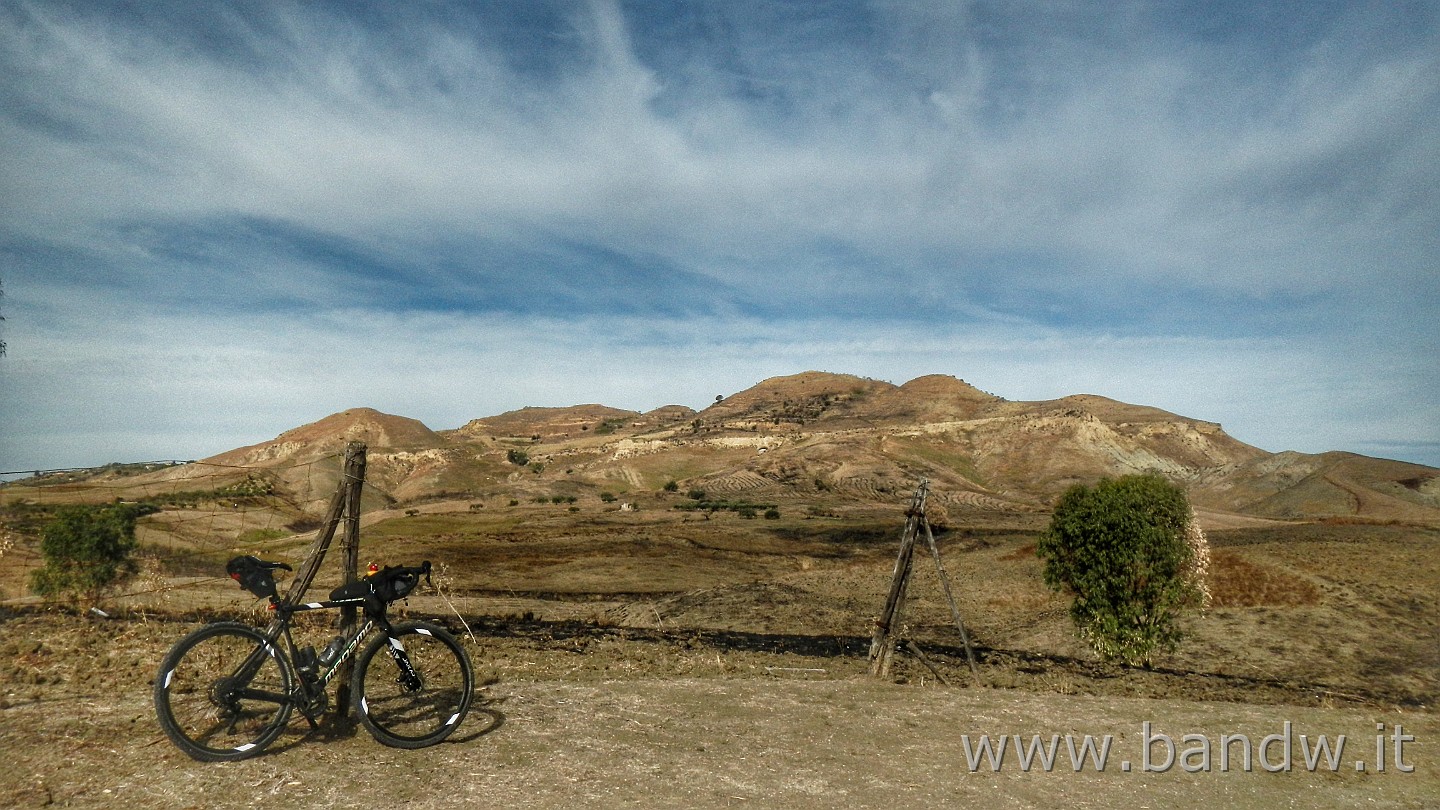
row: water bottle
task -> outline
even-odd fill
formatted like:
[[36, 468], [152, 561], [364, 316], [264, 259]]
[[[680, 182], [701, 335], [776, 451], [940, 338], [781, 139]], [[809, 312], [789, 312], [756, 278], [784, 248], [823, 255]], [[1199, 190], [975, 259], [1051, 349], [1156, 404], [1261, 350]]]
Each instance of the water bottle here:
[[307, 646], [298, 650], [296, 654], [296, 666], [298, 671], [304, 680], [310, 680], [315, 676], [317, 667], [316, 666], [317, 660], [315, 651], [313, 646]]
[[338, 635], [330, 641], [319, 655], [319, 662], [322, 666], [329, 667], [337, 660], [344, 646], [344, 637]]

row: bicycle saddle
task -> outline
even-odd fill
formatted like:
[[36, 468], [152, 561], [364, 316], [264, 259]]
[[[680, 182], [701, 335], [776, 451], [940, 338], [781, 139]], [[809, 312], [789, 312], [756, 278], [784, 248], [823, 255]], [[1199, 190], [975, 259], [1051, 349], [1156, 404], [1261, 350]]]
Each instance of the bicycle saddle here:
[[226, 573], [239, 583], [240, 587], [261, 598], [273, 597], [277, 595], [276, 585], [271, 572], [278, 569], [293, 570], [288, 564], [261, 560], [253, 556], [246, 555], [231, 559], [226, 565]]

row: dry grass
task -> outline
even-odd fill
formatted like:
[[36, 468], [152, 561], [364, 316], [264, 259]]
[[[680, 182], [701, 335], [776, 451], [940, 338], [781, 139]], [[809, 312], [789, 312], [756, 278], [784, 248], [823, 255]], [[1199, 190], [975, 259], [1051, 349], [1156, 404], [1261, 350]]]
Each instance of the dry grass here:
[[1037, 544], [1032, 542], [1020, 546], [1011, 551], [1007, 552], [1000, 556], [1000, 560], [1011, 561], [1030, 560], [1037, 559]]
[[1214, 551], [1209, 581], [1213, 607], [1294, 607], [1319, 604], [1321, 598], [1320, 588], [1309, 579], [1281, 570], [1273, 565], [1246, 559], [1233, 550]]
[[[435, 576], [476, 629], [469, 643], [488, 701], [464, 726], [457, 742], [419, 753], [383, 749], [364, 735], [304, 734], [302, 722], [264, 757], [228, 767], [193, 764], [162, 739], [147, 696], [156, 661], [200, 619], [98, 622], [52, 613], [0, 614], [0, 744], [11, 761], [0, 773], [0, 806], [236, 807], [270, 799], [303, 805], [804, 807], [985, 804], [1084, 807], [1188, 805], [1425, 807], [1440, 788], [1432, 750], [1440, 672], [1440, 531], [1428, 527], [1275, 523], [1217, 531], [1211, 577], [1216, 608], [1188, 619], [1191, 633], [1178, 655], [1150, 672], [1100, 665], [1075, 640], [1062, 597], [1044, 587], [1034, 544], [1043, 516], [952, 511], [955, 530], [938, 537], [966, 626], [981, 650], [986, 689], [936, 689], [930, 673], [908, 658], [896, 665], [904, 686], [865, 679], [864, 649], [888, 588], [903, 521], [902, 504], [884, 510], [849, 507], [845, 518], [817, 517], [787, 503], [780, 521], [747, 521], [726, 513], [704, 521], [668, 509], [671, 499], [656, 497], [640, 513], [570, 512], [538, 505], [470, 510], [464, 501], [413, 517], [366, 524], [362, 561], [445, 563]], [[960, 734], [1115, 733], [1129, 747], [1146, 718], [1173, 732], [1274, 734], [1287, 719], [1307, 733], [1349, 733], [1373, 754], [1374, 724], [1401, 722], [1418, 737], [1415, 775], [1355, 773], [1320, 774], [1074, 774], [968, 773], [957, 745]], [[906, 618], [918, 642], [954, 684], [970, 683], [953, 624], [929, 554], [919, 555]], [[143, 595], [151, 611], [216, 609], [227, 617], [261, 619], [252, 600], [224, 577], [205, 578], [159, 569], [145, 574], [184, 588]], [[399, 609], [418, 617], [455, 619], [441, 599], [423, 594]], [[304, 552], [303, 539], [274, 556], [296, 563]], [[316, 586], [324, 591], [337, 580], [329, 561]], [[364, 779], [336, 778], [348, 768]]]

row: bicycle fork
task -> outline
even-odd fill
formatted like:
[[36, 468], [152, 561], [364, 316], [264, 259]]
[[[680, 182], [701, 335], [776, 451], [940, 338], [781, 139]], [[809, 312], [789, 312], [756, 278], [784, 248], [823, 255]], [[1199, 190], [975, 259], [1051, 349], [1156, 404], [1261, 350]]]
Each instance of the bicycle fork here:
[[417, 691], [423, 687], [423, 680], [411, 663], [408, 655], [401, 641], [397, 637], [389, 636], [387, 649], [391, 657], [395, 662], [400, 673], [395, 682], [411, 692]]

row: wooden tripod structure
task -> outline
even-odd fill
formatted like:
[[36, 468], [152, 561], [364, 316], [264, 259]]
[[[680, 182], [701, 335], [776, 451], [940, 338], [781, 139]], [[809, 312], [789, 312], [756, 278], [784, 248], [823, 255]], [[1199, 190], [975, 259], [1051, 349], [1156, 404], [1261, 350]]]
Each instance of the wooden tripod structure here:
[[[887, 677], [900, 639], [904, 605], [913, 568], [914, 547], [922, 531], [935, 563], [938, 575], [954, 621], [963, 642], [970, 670], [976, 686], [983, 685], [970, 642], [951, 589], [934, 536], [925, 514], [925, 508], [929, 484], [928, 479], [922, 479], [906, 514], [907, 518], [890, 590], [883, 612], [878, 622], [869, 652], [870, 674], [874, 677]], [[905, 649], [922, 662], [943, 683], [949, 683], [911, 639], [905, 639]]]

